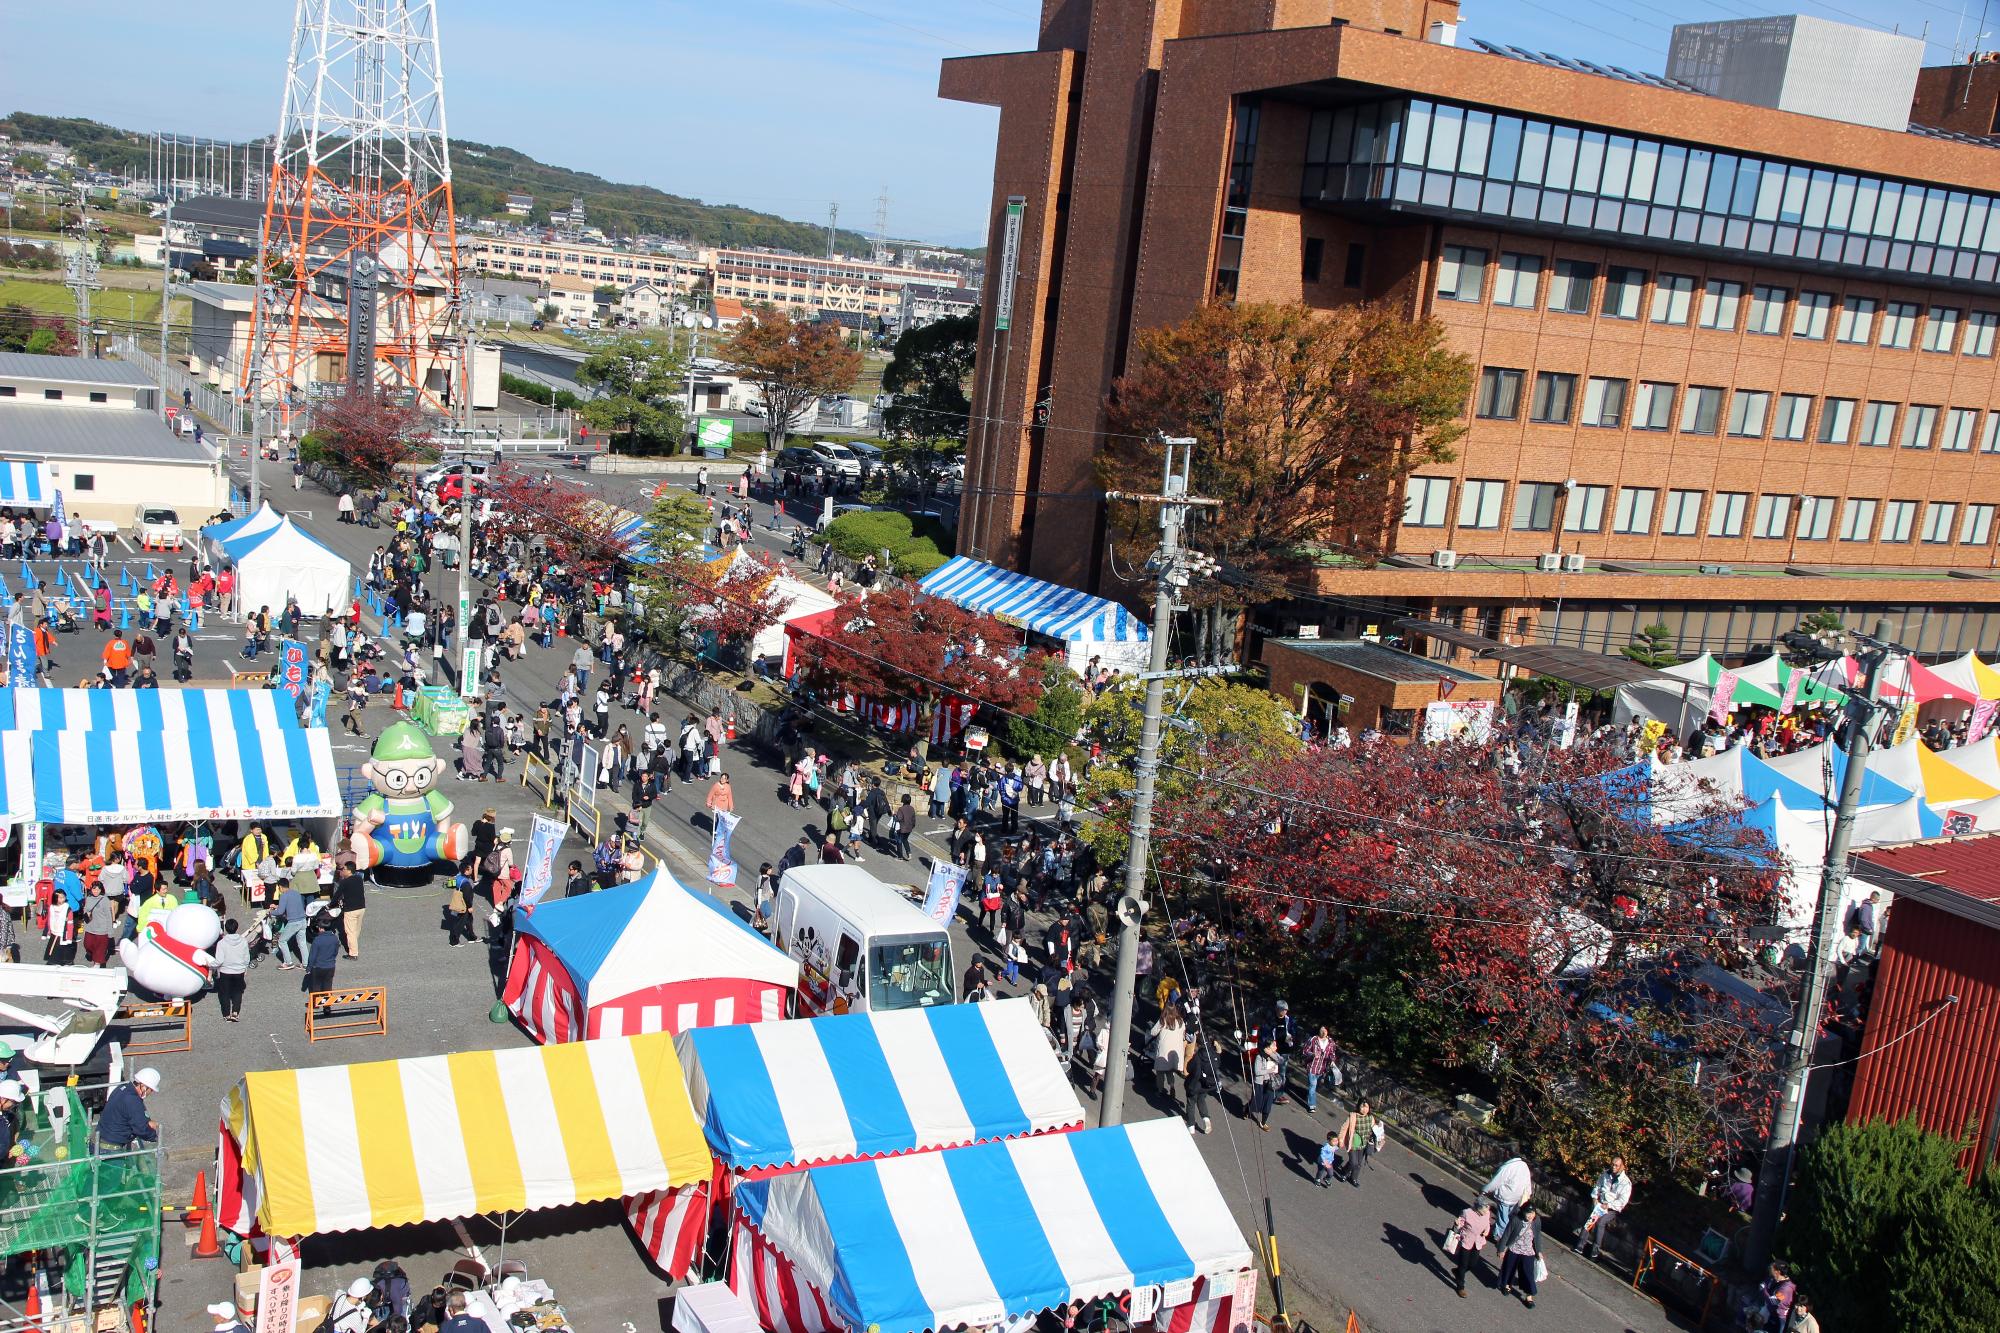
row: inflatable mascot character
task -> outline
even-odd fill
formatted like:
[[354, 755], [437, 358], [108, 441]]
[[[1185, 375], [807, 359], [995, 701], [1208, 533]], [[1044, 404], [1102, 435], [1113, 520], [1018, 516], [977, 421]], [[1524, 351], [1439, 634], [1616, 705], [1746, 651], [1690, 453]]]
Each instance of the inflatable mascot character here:
[[436, 757], [427, 734], [408, 721], [394, 723], [382, 732], [361, 771], [375, 789], [356, 806], [350, 845], [362, 870], [383, 866], [402, 869], [423, 869], [440, 860], [455, 862], [470, 848], [467, 826], [451, 821], [453, 803], [434, 787], [448, 766]]
[[152, 994], [165, 998], [186, 998], [196, 994], [209, 984], [214, 958], [210, 951], [222, 935], [222, 923], [214, 909], [199, 903], [184, 903], [152, 919], [136, 939], [121, 941], [117, 954], [132, 981]]

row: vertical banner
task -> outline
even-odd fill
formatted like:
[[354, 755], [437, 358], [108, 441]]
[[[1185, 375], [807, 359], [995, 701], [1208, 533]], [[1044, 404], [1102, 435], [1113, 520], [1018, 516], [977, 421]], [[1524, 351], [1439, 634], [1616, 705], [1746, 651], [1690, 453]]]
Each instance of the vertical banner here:
[[1898, 747], [1906, 742], [1915, 731], [1919, 704], [1913, 695], [1906, 699], [1900, 710], [1897, 724], [1891, 744]]
[[34, 641], [34, 632], [24, 621], [22, 610], [26, 605], [26, 600], [17, 600], [14, 613], [10, 615], [7, 632], [8, 640], [9, 685], [25, 688], [34, 687], [38, 662]]
[[1719, 724], [1726, 722], [1732, 708], [1733, 695], [1739, 679], [1737, 671], [1723, 670], [1718, 673], [1713, 686], [1713, 697], [1708, 716], [1710, 720]]
[[2000, 711], [2000, 700], [1980, 700], [1973, 707], [1965, 744], [1973, 744], [1985, 737], [1993, 728], [1996, 711]]
[[332, 689], [329, 674], [322, 672], [315, 675], [312, 687], [309, 726], [317, 728], [326, 726], [326, 715]]
[[291, 697], [295, 706], [303, 695], [307, 684], [307, 652], [305, 644], [301, 641], [292, 639], [283, 639], [279, 651], [280, 675], [278, 688]]
[[924, 905], [924, 912], [941, 925], [949, 926], [955, 916], [967, 871], [966, 867], [939, 859], [933, 862]]
[[44, 828], [36, 818], [23, 821], [21, 828], [20, 879], [28, 888], [32, 896], [33, 887], [39, 879], [44, 857]]
[[1801, 668], [1792, 667], [1781, 698], [1779, 711], [1779, 715], [1788, 715], [1794, 711], [1805, 672]]
[[996, 283], [994, 302], [995, 331], [1009, 331], [1015, 293], [1019, 246], [1026, 200], [1025, 196], [1009, 195], [1006, 205], [999, 268], [993, 276]]
[[717, 811], [714, 815], [714, 826], [708, 868], [709, 882], [721, 887], [734, 887], [737, 878], [736, 867], [731, 857], [730, 843], [733, 830], [741, 818], [731, 812]]
[[566, 821], [537, 813], [533, 818], [530, 840], [517, 902], [522, 909], [531, 909], [552, 885], [556, 860], [567, 829]]
[[483, 641], [460, 640], [468, 645], [463, 649], [458, 691], [461, 698], [470, 700], [478, 695], [480, 687], [482, 652], [480, 645]]
[[1579, 722], [1580, 706], [1578, 700], [1572, 698], [1566, 703], [1558, 726], [1557, 737], [1559, 748], [1565, 750], [1571, 749], [1575, 743]]
[[259, 1278], [255, 1333], [294, 1333], [297, 1315], [301, 1262], [296, 1256], [266, 1265]]

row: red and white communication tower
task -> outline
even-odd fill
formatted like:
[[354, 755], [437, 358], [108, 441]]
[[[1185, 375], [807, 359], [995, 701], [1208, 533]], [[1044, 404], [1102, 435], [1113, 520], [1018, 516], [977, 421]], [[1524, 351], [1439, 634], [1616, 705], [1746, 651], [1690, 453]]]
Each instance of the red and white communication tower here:
[[465, 380], [449, 144], [434, 0], [298, 0], [262, 229], [263, 262], [257, 274], [249, 382], [261, 436], [303, 432], [302, 415], [314, 401], [359, 386], [443, 414], [460, 402]]

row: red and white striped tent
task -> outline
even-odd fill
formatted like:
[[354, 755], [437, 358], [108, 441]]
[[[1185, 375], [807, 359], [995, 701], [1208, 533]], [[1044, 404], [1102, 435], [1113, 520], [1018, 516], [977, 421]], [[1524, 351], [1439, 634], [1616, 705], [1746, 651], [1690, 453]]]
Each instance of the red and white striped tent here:
[[798, 976], [797, 965], [714, 897], [682, 887], [661, 868], [636, 882], [572, 898], [545, 901], [517, 917], [516, 937], [503, 1002], [537, 1041], [548, 1043], [781, 1019]]

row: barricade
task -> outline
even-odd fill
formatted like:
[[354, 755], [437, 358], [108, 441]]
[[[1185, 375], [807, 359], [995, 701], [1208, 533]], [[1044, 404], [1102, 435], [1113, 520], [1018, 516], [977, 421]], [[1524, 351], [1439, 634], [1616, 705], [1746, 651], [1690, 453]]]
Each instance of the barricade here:
[[232, 668], [231, 679], [233, 688], [260, 688], [268, 684], [271, 674], [270, 670]]
[[125, 1001], [117, 1011], [113, 1024], [127, 1027], [128, 1033], [122, 1052], [127, 1056], [146, 1056], [192, 1050], [191, 1005], [187, 999], [173, 999], [161, 1002]]
[[1708, 1325], [1721, 1284], [1714, 1272], [1649, 1236], [1644, 1243], [1632, 1279], [1632, 1290], [1652, 1299], [1664, 1309], [1676, 1309], [1694, 1318], [1698, 1328]]
[[523, 755], [521, 774], [522, 785], [532, 791], [539, 793], [544, 807], [553, 807], [556, 803], [556, 789], [557, 779], [555, 771], [549, 764], [531, 754]]
[[580, 798], [572, 797], [567, 808], [570, 819], [575, 823], [580, 832], [587, 834], [590, 847], [601, 841], [601, 815], [593, 801]]
[[373, 1035], [387, 1035], [387, 990], [382, 985], [333, 989], [308, 994], [304, 1028], [310, 1042]]

